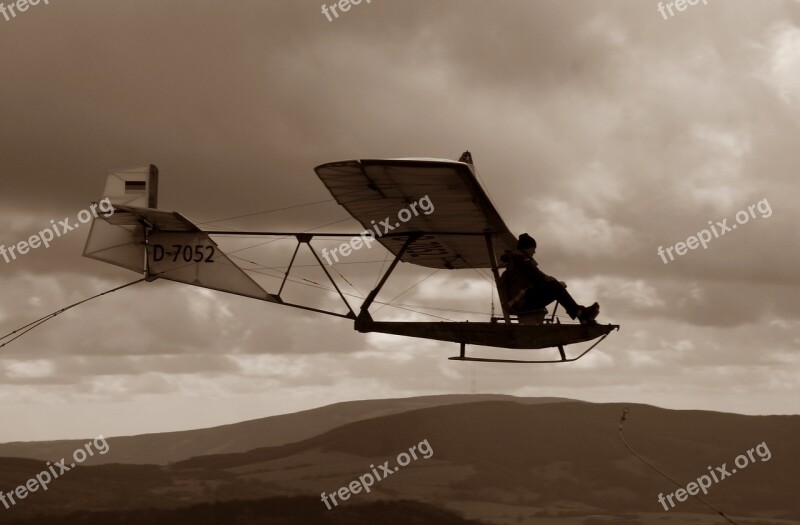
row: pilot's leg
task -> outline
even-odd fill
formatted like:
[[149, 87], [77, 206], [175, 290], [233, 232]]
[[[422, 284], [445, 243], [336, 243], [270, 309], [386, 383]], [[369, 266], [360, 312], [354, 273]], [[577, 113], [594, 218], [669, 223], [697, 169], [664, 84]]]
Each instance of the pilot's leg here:
[[525, 296], [525, 305], [526, 309], [538, 309], [543, 308], [554, 301], [558, 301], [565, 309], [573, 320], [577, 317], [581, 308], [572, 297], [563, 285], [557, 281], [548, 281], [528, 289]]
[[573, 320], [577, 318], [583, 324], [596, 324], [595, 319], [599, 312], [599, 305], [596, 301], [591, 306], [587, 307], [577, 304], [566, 289], [566, 285], [557, 281], [548, 281], [548, 288], [551, 288], [553, 294], [556, 298], [565, 308], [567, 312]]

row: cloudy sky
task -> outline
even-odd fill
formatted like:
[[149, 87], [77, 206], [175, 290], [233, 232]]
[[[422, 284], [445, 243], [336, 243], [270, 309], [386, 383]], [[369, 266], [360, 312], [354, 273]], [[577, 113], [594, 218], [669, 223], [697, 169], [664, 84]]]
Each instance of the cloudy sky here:
[[[73, 309], [0, 350], [0, 441], [130, 434], [210, 426], [355, 399], [477, 392], [650, 403], [671, 408], [699, 408], [758, 414], [800, 412], [800, 306], [797, 271], [800, 98], [800, 3], [787, 0], [709, 0], [664, 20], [655, 1], [535, 0], [372, 0], [328, 22], [318, 0], [49, 1], [0, 22], [0, 153], [2, 244], [9, 246], [100, 199], [107, 170], [153, 163], [161, 169], [159, 204], [201, 222], [323, 201], [319, 204], [213, 223], [208, 227], [277, 230], [360, 231], [312, 172], [321, 163], [352, 158], [417, 157], [455, 158], [471, 149], [484, 186], [514, 234], [528, 231], [538, 240], [540, 268], [567, 282], [579, 302], [600, 302], [600, 319], [623, 327], [575, 365], [518, 366], [451, 362], [457, 345], [354, 332], [347, 321], [168, 282], [144, 283]], [[79, 229], [0, 268], [0, 329], [4, 333], [80, 299], [137, 278], [137, 274], [80, 256], [88, 231]], [[475, 270], [437, 271], [403, 265], [380, 297], [390, 300], [427, 276], [395, 302], [456, 310], [419, 310], [450, 319], [484, 319], [492, 309], [492, 288]], [[219, 242], [262, 270], [253, 276], [273, 291], [293, 245], [240, 237]], [[334, 273], [346, 292], [362, 296], [374, 283], [387, 252], [377, 246], [349, 257]], [[709, 226], [761, 201], [754, 219], [665, 265], [657, 253]], [[307, 285], [324, 282], [306, 260], [289, 292], [320, 307], [334, 304], [330, 293]], [[386, 306], [376, 316], [394, 320], [435, 318]], [[472, 348], [474, 354], [520, 357], [506, 351]]]

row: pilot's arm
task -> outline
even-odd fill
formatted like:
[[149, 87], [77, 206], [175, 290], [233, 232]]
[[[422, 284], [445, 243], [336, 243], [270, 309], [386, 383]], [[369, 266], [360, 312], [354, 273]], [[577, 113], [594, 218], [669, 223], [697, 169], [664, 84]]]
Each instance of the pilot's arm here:
[[537, 282], [541, 283], [548, 282], [557, 282], [566, 288], [566, 283], [559, 281], [554, 277], [546, 274], [538, 268], [538, 263], [531, 256], [530, 258], [526, 258], [524, 267], [526, 275], [532, 282]]
[[520, 266], [527, 279], [532, 283], [542, 283], [553, 280], [555, 279], [541, 271], [538, 267], [538, 263], [532, 258], [528, 258], [526, 257]]

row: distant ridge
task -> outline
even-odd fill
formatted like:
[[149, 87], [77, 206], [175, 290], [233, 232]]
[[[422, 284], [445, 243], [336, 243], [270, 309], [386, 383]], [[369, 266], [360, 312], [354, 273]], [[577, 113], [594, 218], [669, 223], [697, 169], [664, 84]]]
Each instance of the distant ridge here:
[[[551, 397], [525, 398], [496, 394], [455, 394], [342, 402], [296, 413], [273, 416], [203, 429], [126, 436], [107, 439], [113, 454], [97, 455], [88, 459], [85, 465], [97, 465], [110, 463], [163, 465], [198, 456], [243, 452], [262, 447], [275, 446], [307, 439], [349, 423], [423, 408], [490, 401], [508, 401], [524, 404], [543, 404], [573, 401], [568, 399]], [[0, 444], [0, 457], [28, 458], [46, 460], [61, 459], [86, 443], [86, 439], [28, 442], [15, 442]]]

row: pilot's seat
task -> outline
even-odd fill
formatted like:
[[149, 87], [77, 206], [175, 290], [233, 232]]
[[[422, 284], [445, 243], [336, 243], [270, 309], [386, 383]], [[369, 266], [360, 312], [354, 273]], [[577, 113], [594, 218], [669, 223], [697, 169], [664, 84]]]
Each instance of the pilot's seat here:
[[539, 325], [544, 324], [546, 316], [549, 311], [545, 308], [533, 310], [516, 312], [510, 312], [517, 317], [519, 324], [528, 325]]

